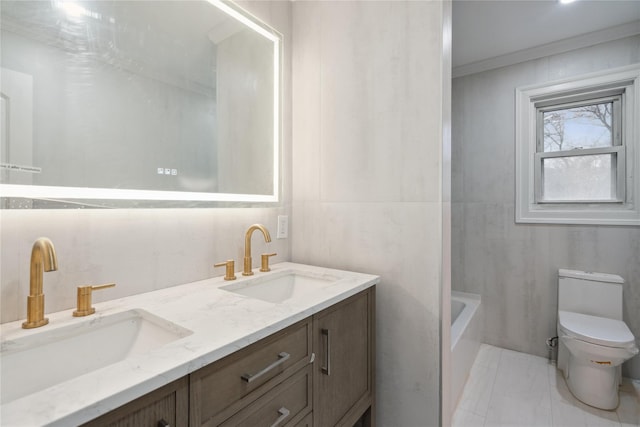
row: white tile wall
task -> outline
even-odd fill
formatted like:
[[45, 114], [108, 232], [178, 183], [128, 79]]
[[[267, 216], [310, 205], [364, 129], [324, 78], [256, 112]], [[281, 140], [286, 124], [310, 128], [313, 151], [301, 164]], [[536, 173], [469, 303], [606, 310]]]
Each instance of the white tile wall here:
[[443, 253], [442, 217], [444, 196], [442, 178], [443, 102], [448, 84], [443, 84], [442, 34], [444, 6], [442, 2], [294, 2], [294, 98], [293, 221], [292, 260], [373, 273], [383, 276], [377, 291], [377, 423], [381, 426], [435, 426], [439, 424], [440, 326], [440, 307]]
[[[625, 278], [624, 318], [634, 334], [640, 339], [640, 227], [541, 225], [515, 224], [514, 201], [515, 182], [514, 159], [514, 91], [516, 87], [640, 62], [640, 35], [566, 53], [455, 79], [453, 83], [453, 162], [452, 286], [456, 290], [481, 293], [485, 309], [485, 333], [487, 343], [546, 357], [545, 338], [555, 335], [557, 304], [557, 268], [570, 268], [619, 274]], [[640, 357], [636, 357], [624, 366], [625, 375], [640, 379]]]

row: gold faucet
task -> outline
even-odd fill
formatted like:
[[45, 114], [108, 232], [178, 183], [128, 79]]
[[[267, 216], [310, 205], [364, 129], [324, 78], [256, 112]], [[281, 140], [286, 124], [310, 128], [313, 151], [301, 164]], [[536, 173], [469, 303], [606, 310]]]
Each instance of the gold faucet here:
[[271, 242], [271, 238], [268, 230], [263, 225], [259, 224], [255, 224], [250, 226], [246, 233], [245, 238], [245, 247], [243, 276], [249, 276], [254, 274], [252, 271], [251, 242], [252, 233], [256, 230], [260, 230], [264, 237], [266, 243]]
[[44, 316], [43, 273], [57, 270], [57, 256], [53, 245], [50, 239], [46, 238], [38, 238], [33, 245], [30, 264], [30, 294], [27, 298], [27, 319], [21, 326], [26, 329], [34, 328], [44, 326], [49, 322]]

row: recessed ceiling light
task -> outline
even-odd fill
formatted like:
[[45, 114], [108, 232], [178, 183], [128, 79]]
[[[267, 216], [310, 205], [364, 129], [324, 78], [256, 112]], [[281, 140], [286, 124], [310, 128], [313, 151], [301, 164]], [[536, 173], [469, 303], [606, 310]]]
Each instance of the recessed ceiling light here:
[[567, 4], [572, 3], [578, 0], [560, 0], [558, 1], [562, 4]]

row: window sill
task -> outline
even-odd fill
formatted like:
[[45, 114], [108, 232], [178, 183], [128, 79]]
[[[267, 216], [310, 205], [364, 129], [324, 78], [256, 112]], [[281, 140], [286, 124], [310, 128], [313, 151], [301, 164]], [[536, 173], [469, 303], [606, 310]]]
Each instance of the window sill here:
[[627, 205], [623, 205], [615, 207], [609, 204], [598, 209], [591, 205], [578, 206], [574, 204], [567, 206], [558, 206], [558, 204], [546, 204], [542, 205], [533, 205], [528, 208], [516, 209], [516, 214], [515, 223], [522, 223], [566, 224], [591, 225], [640, 226], [640, 212]]

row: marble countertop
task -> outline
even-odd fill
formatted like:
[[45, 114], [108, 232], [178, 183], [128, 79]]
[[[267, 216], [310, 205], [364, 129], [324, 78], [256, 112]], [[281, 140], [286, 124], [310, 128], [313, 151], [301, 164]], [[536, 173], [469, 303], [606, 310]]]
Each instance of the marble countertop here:
[[[50, 324], [42, 328], [26, 330], [21, 328], [22, 321], [3, 324], [0, 329], [3, 343], [53, 328], [58, 328], [133, 309], [143, 310], [193, 332], [189, 335], [143, 354], [138, 354], [78, 377], [4, 404], [0, 408], [0, 423], [4, 426], [60, 426], [77, 425], [97, 417], [196, 370], [378, 283], [378, 276], [291, 263], [280, 263], [272, 266], [272, 272], [262, 273], [255, 269], [255, 275], [246, 277], [238, 275], [238, 279], [231, 282], [218, 277], [101, 303], [95, 303], [96, 313], [88, 317], [72, 317], [73, 309], [47, 315]], [[329, 285], [289, 299], [281, 303], [271, 303], [222, 290], [222, 286], [249, 281], [258, 281], [284, 274], [290, 270], [318, 277], [328, 276], [339, 279]]]

